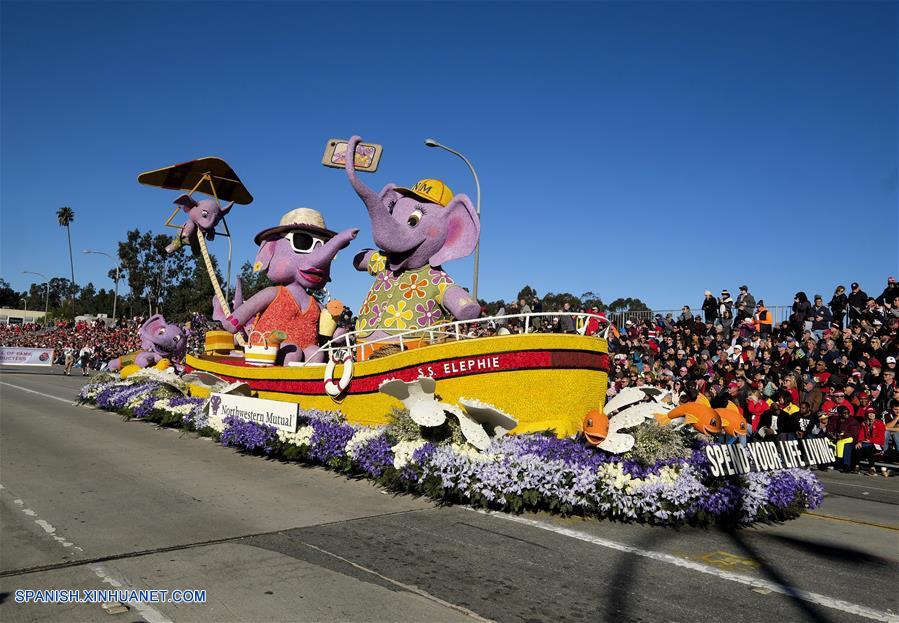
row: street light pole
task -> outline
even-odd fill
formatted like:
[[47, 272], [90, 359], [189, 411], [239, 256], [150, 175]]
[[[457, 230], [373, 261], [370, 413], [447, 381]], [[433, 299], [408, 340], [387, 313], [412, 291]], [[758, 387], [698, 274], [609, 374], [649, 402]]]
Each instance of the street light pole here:
[[98, 254], [103, 255], [111, 259], [116, 264], [115, 288], [114, 303], [112, 315], [113, 321], [114, 323], [117, 318], [116, 314], [117, 310], [118, 286], [119, 284], [120, 264], [113, 256], [105, 252], [86, 249], [82, 252], [86, 254]]
[[46, 284], [45, 305], [45, 315], [44, 319], [45, 325], [47, 322], [48, 305], [49, 295], [49, 289], [50, 287], [49, 280], [46, 276], [41, 273], [32, 271], [23, 271], [23, 274], [33, 274], [41, 277], [45, 280]]
[[[476, 186], [476, 212], [480, 218], [481, 191], [478, 176], [472, 164], [464, 155], [457, 151], [442, 144], [431, 138], [427, 138], [424, 142], [427, 147], [439, 147], [461, 158], [468, 166], [474, 178]], [[478, 284], [479, 262], [479, 239], [476, 244], [474, 255], [474, 267], [473, 286], [472, 291], [475, 302], [478, 302]]]

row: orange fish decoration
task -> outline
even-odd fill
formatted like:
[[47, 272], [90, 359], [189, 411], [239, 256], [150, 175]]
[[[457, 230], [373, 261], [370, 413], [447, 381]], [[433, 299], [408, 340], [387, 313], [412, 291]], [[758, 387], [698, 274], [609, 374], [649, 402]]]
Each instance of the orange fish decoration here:
[[592, 445], [596, 446], [605, 440], [608, 435], [609, 425], [609, 419], [602, 409], [591, 409], [584, 418], [583, 427], [583, 431], [588, 442]]
[[708, 435], [719, 434], [722, 430], [722, 424], [721, 415], [711, 407], [708, 400], [704, 395], [700, 394], [695, 402], [682, 403], [666, 414], [658, 414], [654, 417], [658, 423], [664, 426], [679, 418], [684, 418], [685, 423], [690, 424], [699, 432]]
[[748, 435], [748, 424], [735, 403], [729, 401], [726, 408], [714, 409], [720, 416], [722, 425], [725, 432], [732, 437], [736, 437]]

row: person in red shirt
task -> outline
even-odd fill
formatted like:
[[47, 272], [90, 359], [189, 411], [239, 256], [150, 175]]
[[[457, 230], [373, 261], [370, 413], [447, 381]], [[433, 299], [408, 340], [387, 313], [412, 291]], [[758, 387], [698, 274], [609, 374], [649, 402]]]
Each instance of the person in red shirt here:
[[598, 307], [592, 307], [586, 324], [585, 335], [590, 336], [597, 335], [608, 322], [604, 314], [599, 312]]
[[815, 367], [811, 374], [815, 382], [818, 386], [822, 386], [826, 385], [831, 375], [827, 370], [826, 364], [823, 360], [819, 360], [815, 363]]
[[867, 458], [869, 466], [869, 471], [873, 476], [876, 472], [874, 457], [877, 452], [882, 452], [884, 447], [886, 427], [883, 421], [876, 417], [876, 413], [872, 408], [866, 411], [866, 417], [859, 427], [858, 438], [852, 453], [851, 465], [852, 471], [859, 472], [859, 462]]
[[850, 417], [854, 416], [855, 412], [851, 403], [845, 398], [845, 394], [843, 390], [839, 388], [835, 388], [827, 397], [821, 406], [821, 410], [832, 417], [836, 414], [837, 407], [844, 406], [848, 411]]

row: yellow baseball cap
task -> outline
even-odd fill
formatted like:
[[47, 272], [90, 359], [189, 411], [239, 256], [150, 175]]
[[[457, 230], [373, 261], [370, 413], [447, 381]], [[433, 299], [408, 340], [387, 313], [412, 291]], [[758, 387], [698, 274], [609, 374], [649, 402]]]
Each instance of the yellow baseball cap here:
[[453, 194], [450, 188], [441, 181], [434, 179], [424, 179], [419, 181], [411, 188], [407, 188], [397, 187], [395, 190], [401, 194], [414, 196], [429, 202], [439, 204], [445, 208], [453, 198]]

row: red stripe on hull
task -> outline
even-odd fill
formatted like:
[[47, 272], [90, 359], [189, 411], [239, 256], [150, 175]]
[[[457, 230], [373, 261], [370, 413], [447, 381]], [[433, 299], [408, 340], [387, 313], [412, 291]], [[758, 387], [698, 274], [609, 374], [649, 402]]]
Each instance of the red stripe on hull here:
[[[458, 358], [449, 358], [352, 379], [346, 394], [363, 394], [377, 392], [380, 384], [389, 379], [412, 381], [422, 375], [432, 377], [438, 380], [483, 374], [547, 368], [558, 369], [584, 369], [609, 372], [609, 358], [607, 354], [582, 351], [517, 351]], [[249, 379], [220, 374], [223, 379], [246, 382], [253, 390], [303, 395], [325, 395], [324, 380]]]

